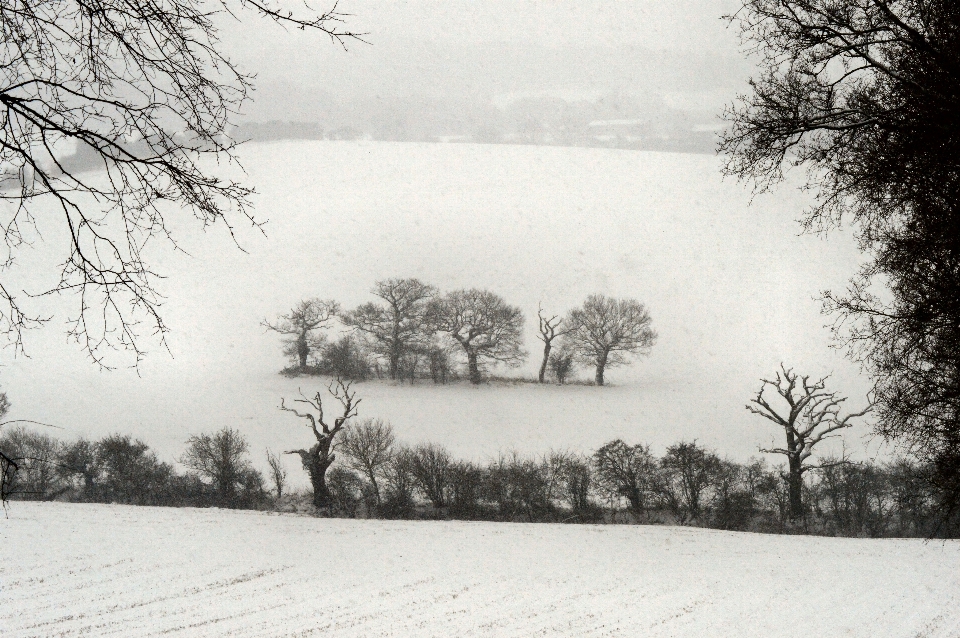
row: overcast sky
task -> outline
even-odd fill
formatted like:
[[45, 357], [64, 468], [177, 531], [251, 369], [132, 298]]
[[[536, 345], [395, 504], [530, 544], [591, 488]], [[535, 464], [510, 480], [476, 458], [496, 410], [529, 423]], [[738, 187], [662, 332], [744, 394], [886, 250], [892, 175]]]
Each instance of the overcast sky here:
[[346, 50], [315, 34], [285, 29], [254, 19], [224, 20], [222, 38], [230, 56], [247, 71], [258, 74], [256, 101], [244, 110], [249, 120], [310, 118], [311, 104], [328, 95], [340, 96], [357, 93], [385, 98], [402, 92], [461, 93], [472, 89], [483, 95], [523, 91], [558, 92], [575, 96], [576, 91], [666, 92], [681, 106], [718, 110], [742, 85], [750, 70], [740, 54], [736, 34], [720, 16], [737, 8], [734, 0], [690, 0], [615, 2], [444, 1], [368, 2], [342, 0], [337, 9], [346, 14], [342, 28], [362, 33], [369, 44], [349, 42]]

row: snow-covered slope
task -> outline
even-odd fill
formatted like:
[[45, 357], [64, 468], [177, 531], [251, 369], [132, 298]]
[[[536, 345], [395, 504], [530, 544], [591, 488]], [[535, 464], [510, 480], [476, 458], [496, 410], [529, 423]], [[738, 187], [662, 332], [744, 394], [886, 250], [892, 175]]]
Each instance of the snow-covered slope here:
[[[640, 299], [649, 306], [660, 339], [649, 357], [630, 367], [608, 370], [609, 388], [538, 389], [362, 387], [361, 416], [391, 420], [403, 440], [434, 440], [467, 457], [484, 457], [510, 447], [539, 452], [551, 447], [591, 449], [615, 437], [652, 444], [657, 451], [681, 439], [694, 439], [741, 460], [774, 443], [772, 426], [742, 409], [765, 375], [772, 375], [781, 360], [811, 375], [835, 373], [830, 386], [850, 396], [850, 407], [860, 408], [867, 388], [856, 367], [831, 350], [816, 296], [821, 289], [843, 287], [860, 257], [847, 233], [798, 237], [797, 219], [810, 199], [789, 186], [754, 200], [741, 185], [720, 179], [720, 159], [708, 156], [573, 148], [350, 142], [284, 142], [243, 147], [241, 155], [267, 235], [240, 226], [237, 231], [243, 253], [220, 231], [205, 233], [182, 219], [175, 229], [190, 257], [155, 248], [170, 333], [170, 353], [154, 348], [139, 371], [100, 372], [65, 341], [58, 321], [26, 336], [29, 358], [3, 362], [0, 383], [14, 405], [12, 416], [60, 425], [62, 435], [103, 436], [117, 431], [141, 437], [169, 461], [178, 458], [189, 435], [230, 425], [247, 435], [260, 464], [263, 448], [288, 449], [300, 441], [297, 421], [277, 410], [281, 397], [319, 390], [316, 380], [286, 380], [276, 374], [285, 364], [278, 335], [264, 332], [259, 322], [287, 310], [303, 297], [335, 298], [348, 307], [373, 300], [368, 291], [379, 278], [416, 276], [445, 290], [476, 286], [496, 291], [527, 314], [526, 345], [532, 356], [522, 373], [533, 376], [537, 368], [536, 306], [561, 314], [593, 292]], [[36, 253], [58, 246], [55, 229], [47, 229]], [[859, 451], [860, 428], [850, 431], [847, 450]], [[41, 272], [27, 260], [18, 267], [25, 272]]]
[[398, 522], [316, 519], [247, 512], [69, 504], [15, 503], [0, 524], [0, 627], [5, 638], [65, 636], [196, 636], [265, 637], [297, 636], [500, 637], [563, 636], [798, 638], [824, 637], [955, 638], [960, 633], [960, 544], [911, 540], [870, 540], [756, 535], [673, 527], [536, 525], [450, 522]]

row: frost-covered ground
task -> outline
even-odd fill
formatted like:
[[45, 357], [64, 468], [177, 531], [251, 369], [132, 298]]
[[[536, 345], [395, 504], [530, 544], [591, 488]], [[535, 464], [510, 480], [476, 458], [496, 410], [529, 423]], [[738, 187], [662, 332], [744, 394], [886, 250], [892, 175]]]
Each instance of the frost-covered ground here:
[[15, 503], [0, 524], [0, 627], [5, 638], [63, 636], [452, 636], [564, 636], [819, 637], [956, 638], [960, 633], [960, 544], [911, 540], [868, 540], [773, 536], [654, 526], [580, 526], [442, 522], [396, 522], [317, 519], [246, 512], [93, 505]]

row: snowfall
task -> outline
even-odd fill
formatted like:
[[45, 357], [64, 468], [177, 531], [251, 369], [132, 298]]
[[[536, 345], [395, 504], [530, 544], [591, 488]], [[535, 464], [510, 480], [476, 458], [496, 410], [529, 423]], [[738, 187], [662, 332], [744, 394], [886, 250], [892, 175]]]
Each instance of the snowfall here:
[[146, 508], [112, 505], [16, 502], [0, 522], [0, 627], [5, 638], [64, 636], [418, 636], [540, 636], [855, 637], [955, 638], [960, 632], [960, 543], [948, 541], [850, 539], [767, 535], [660, 526], [607, 526], [351, 520], [211, 509]]

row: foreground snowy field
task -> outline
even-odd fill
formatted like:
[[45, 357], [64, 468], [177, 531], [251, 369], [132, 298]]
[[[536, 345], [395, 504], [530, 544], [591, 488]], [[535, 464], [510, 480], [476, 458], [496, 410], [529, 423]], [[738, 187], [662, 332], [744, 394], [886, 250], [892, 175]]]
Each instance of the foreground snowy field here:
[[784, 537], [653, 526], [576, 526], [327, 520], [246, 512], [49, 503], [15, 503], [0, 524], [0, 627], [5, 638], [36, 636], [431, 636], [612, 636], [783, 637], [840, 636], [930, 638], [960, 636], [960, 544], [936, 542]]

